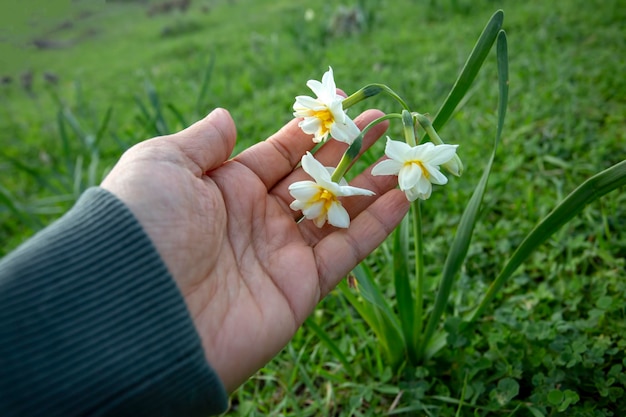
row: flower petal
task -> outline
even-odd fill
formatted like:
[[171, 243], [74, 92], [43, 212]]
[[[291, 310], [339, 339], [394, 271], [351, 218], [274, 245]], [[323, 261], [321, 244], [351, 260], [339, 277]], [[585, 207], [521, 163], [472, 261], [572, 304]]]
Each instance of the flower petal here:
[[325, 210], [324, 201], [319, 201], [312, 204], [308, 205], [302, 209], [302, 214], [308, 219], [316, 219], [321, 216], [326, 217]]
[[321, 228], [325, 224], [327, 217], [325, 212], [324, 214], [317, 217], [311, 219], [315, 225], [316, 227]]
[[425, 163], [424, 166], [428, 172], [429, 174], [429, 179], [431, 183], [439, 185], [443, 185], [447, 184], [448, 180], [443, 173], [440, 172], [439, 168], [428, 163]]
[[417, 187], [412, 187], [404, 191], [408, 201], [413, 202], [417, 200], [420, 196], [420, 195], [417, 190]]
[[320, 120], [316, 117], [306, 117], [301, 121], [300, 121], [298, 125], [305, 133], [310, 134], [316, 134], [320, 129], [322, 124]]
[[333, 202], [330, 206], [327, 215], [328, 219], [328, 223], [336, 227], [343, 228], [349, 227], [350, 221], [349, 215], [345, 208], [341, 204], [340, 202]]
[[376, 194], [372, 191], [365, 189], [347, 185], [345, 186], [339, 186], [337, 192], [334, 194], [337, 196], [347, 196], [364, 195], [369, 196], [374, 195]]
[[302, 201], [298, 200], [294, 200], [289, 206], [292, 210], [297, 211], [302, 210], [307, 205]]
[[385, 155], [394, 160], [401, 162], [408, 160], [407, 156], [412, 148], [404, 142], [400, 141], [395, 141], [391, 139], [387, 136], [387, 140], [385, 150]]
[[307, 110], [312, 111], [322, 110], [326, 107], [324, 103], [314, 98], [307, 96], [297, 96], [293, 108], [294, 110], [299, 111]]
[[419, 181], [415, 184], [416, 191], [420, 194], [420, 198], [425, 200], [429, 198], [431, 194], [432, 190], [432, 185], [430, 181], [424, 177], [421, 177]]
[[330, 65], [328, 71], [324, 73], [322, 79], [322, 83], [326, 89], [328, 91], [332, 92], [333, 96], [336, 94], [336, 84], [334, 80], [334, 76], [332, 68]]
[[347, 143], [352, 144], [356, 138], [361, 132], [356, 125], [350, 118], [346, 116], [344, 123], [340, 123], [336, 122], [331, 126], [330, 131], [331, 136], [338, 141]]
[[388, 159], [380, 162], [372, 168], [371, 174], [375, 176], [382, 175], [398, 175], [400, 171], [404, 164], [403, 163], [393, 159]]
[[431, 150], [435, 146], [430, 142], [426, 142], [428, 143], [421, 144], [411, 148], [406, 154], [407, 159], [413, 161], [417, 160], [418, 161], [424, 161], [429, 159], [428, 156]]
[[324, 186], [328, 183], [331, 183], [331, 175], [326, 167], [325, 167], [318, 161], [314, 157], [310, 152], [307, 152], [302, 158], [301, 162], [303, 170], [313, 178], [320, 185]]
[[326, 102], [329, 98], [327, 93], [323, 85], [320, 81], [314, 80], [309, 80], [306, 84], [320, 100]]
[[443, 145], [432, 146], [434, 149], [430, 150], [429, 155], [423, 159], [433, 165], [440, 165], [447, 162], [454, 157], [458, 145], [441, 144]]
[[398, 183], [402, 191], [406, 190], [414, 186], [419, 180], [423, 178], [423, 174], [422, 170], [420, 166], [414, 163], [406, 164], [401, 168], [398, 177]]
[[292, 183], [288, 188], [288, 190], [292, 197], [298, 200], [309, 201], [319, 192], [319, 186], [313, 181], [306, 180]]

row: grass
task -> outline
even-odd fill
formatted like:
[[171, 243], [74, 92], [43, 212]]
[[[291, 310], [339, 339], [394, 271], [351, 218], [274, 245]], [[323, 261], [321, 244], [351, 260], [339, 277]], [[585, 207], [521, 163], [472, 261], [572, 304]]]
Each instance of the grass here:
[[[625, 194], [617, 191], [592, 204], [531, 256], [500, 294], [472, 334], [460, 332], [452, 317], [473, 307], [506, 260], [530, 229], [583, 180], [625, 158], [626, 80], [622, 76], [626, 51], [626, 11], [619, 0], [575, 0], [553, 4], [539, 1], [354, 1], [346, 4], [363, 11], [363, 22], [352, 34], [341, 30], [333, 4], [250, 0], [193, 2], [189, 12], [147, 17], [144, 6], [132, 3], [94, 4], [85, 0], [54, 7], [41, 2], [49, 17], [34, 28], [18, 23], [26, 17], [2, 4], [0, 16], [15, 16], [13, 29], [1, 35], [11, 42], [0, 45], [0, 76], [10, 76], [14, 82], [0, 86], [0, 238], [2, 255], [65, 211], [85, 187], [98, 183], [126, 147], [149, 137], [178, 130], [218, 106], [228, 107], [237, 123], [239, 137], [236, 152], [268, 136], [288, 120], [294, 95], [306, 93], [305, 80], [318, 77], [332, 64], [338, 85], [349, 93], [370, 82], [387, 83], [423, 112], [437, 111], [488, 17], [498, 8], [504, 9], [510, 61], [510, 102], [503, 136], [473, 242], [447, 310], [448, 347], [429, 362], [394, 373], [386, 364], [373, 335], [338, 290], [330, 295], [280, 354], [233, 395], [230, 415], [325, 415], [534, 416], [541, 415], [618, 416], [624, 414], [626, 375], [625, 283], [626, 229]], [[426, 277], [438, 276], [458, 220], [486, 162], [495, 127], [497, 94], [494, 56], [441, 136], [458, 144], [467, 171], [423, 204]], [[38, 50], [27, 43], [42, 37], [72, 45], [57, 49]], [[390, 301], [395, 297], [389, 275], [376, 276]], [[32, 70], [32, 92], [25, 91], [18, 80]], [[392, 246], [386, 243], [371, 258], [385, 260]], [[377, 98], [356, 108], [389, 105], [385, 98]], [[424, 293], [432, 297], [437, 282], [430, 280]], [[58, 77], [56, 85], [43, 79], [45, 71]], [[304, 20], [309, 7], [316, 17]]]

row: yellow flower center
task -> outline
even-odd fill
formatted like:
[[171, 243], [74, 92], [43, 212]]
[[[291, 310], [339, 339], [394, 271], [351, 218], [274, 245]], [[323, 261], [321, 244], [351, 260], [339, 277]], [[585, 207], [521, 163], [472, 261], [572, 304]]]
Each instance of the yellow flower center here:
[[319, 119], [322, 123], [322, 128], [324, 132], [326, 132], [330, 130], [330, 128], [334, 122], [334, 118], [332, 114], [329, 109], [323, 109], [325, 110], [314, 111], [314, 112], [313, 116]]
[[424, 166], [421, 161], [417, 160], [412, 160], [404, 163], [404, 165], [405, 167], [413, 164], [417, 165], [421, 170], [424, 177], [429, 180], [430, 179], [430, 175], [428, 171]]
[[330, 207], [333, 203], [337, 201], [337, 197], [331, 192], [328, 190], [324, 188], [320, 188], [320, 191], [316, 198], [317, 201], [323, 201], [324, 203], [324, 207], [325, 211], [328, 211]]

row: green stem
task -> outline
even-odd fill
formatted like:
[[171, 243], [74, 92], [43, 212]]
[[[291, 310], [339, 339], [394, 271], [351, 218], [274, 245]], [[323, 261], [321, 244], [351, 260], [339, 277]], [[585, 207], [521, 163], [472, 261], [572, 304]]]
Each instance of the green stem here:
[[343, 178], [345, 174], [348, 170], [353, 160], [346, 151], [342, 157], [339, 163], [333, 172], [331, 179], [334, 182], [339, 182]]
[[423, 351], [424, 350], [419, 348], [419, 344], [423, 327], [423, 302], [425, 282], [423, 251], [423, 236], [422, 227], [421, 208], [420, 201], [418, 200], [412, 205], [413, 221], [413, 233], [415, 240], [414, 246], [415, 264], [416, 294], [415, 299], [415, 320], [416, 326], [414, 345], [418, 347], [417, 352]]
[[361, 101], [378, 94], [383, 92], [390, 96], [400, 103], [405, 110], [410, 111], [410, 109], [404, 100], [396, 93], [392, 89], [387, 86], [383, 84], [374, 83], [365, 86], [342, 101], [343, 109], [345, 110]]

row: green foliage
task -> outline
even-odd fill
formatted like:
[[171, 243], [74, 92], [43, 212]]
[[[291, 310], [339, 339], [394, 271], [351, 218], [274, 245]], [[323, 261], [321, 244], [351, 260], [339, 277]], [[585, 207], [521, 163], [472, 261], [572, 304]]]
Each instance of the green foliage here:
[[[57, 20], [38, 22], [36, 34], [27, 24], [14, 25], [24, 31], [2, 37], [10, 42], [0, 44], [1, 76], [13, 80], [0, 86], [0, 238], [2, 255], [68, 209], [81, 189], [99, 182], [124, 149], [143, 139], [181, 129], [219, 105], [230, 109], [238, 125], [238, 151], [268, 136], [289, 119], [293, 97], [303, 92], [305, 80], [317, 77], [332, 64], [338, 85], [348, 93], [378, 80], [405, 94], [411, 107], [434, 111], [444, 101], [485, 21], [497, 8], [505, 9], [510, 47], [509, 107], [500, 149], [467, 254], [442, 311], [445, 332], [434, 334], [440, 353], [420, 365], [405, 365], [394, 372], [376, 341], [385, 330], [389, 340], [402, 344], [400, 323], [396, 321], [396, 290], [389, 270], [394, 240], [387, 241], [362, 267], [358, 292], [344, 284], [324, 301], [284, 351], [232, 396], [231, 415], [252, 415], [601, 416], [625, 416], [626, 362], [625, 316], [626, 192], [614, 192], [587, 206], [529, 256], [509, 278], [470, 329], [458, 318], [470, 314], [513, 252], [537, 223], [584, 180], [624, 159], [626, 107], [626, 84], [620, 52], [624, 49], [626, 10], [619, 0], [554, 2], [468, 1], [350, 1], [343, 6], [362, 12], [366, 22], [358, 30], [332, 37], [327, 26], [340, 7], [331, 4], [249, 0], [198, 2], [185, 14], [149, 18], [140, 4], [72, 2], [72, 8], [46, 14]], [[443, 139], [458, 144], [469, 181], [453, 180], [421, 207], [424, 242], [424, 314], [430, 314], [440, 277], [453, 233], [484, 166], [496, 122], [496, 72], [491, 53], [464, 98], [450, 114]], [[351, 297], [376, 301], [384, 308], [364, 319], [347, 300]], [[33, 48], [32, 39], [45, 36], [70, 46], [46, 50]], [[31, 70], [32, 91], [25, 91], [20, 79]], [[74, 18], [71, 27], [55, 32], [69, 15]], [[384, 97], [368, 99], [367, 106], [383, 106]], [[305, 20], [307, 7], [314, 12], [314, 19]], [[375, 281], [380, 291], [362, 284]], [[363, 163], [377, 159], [374, 151]], [[350, 115], [366, 107], [359, 104]]]

